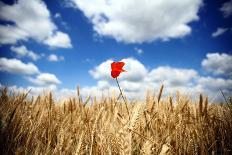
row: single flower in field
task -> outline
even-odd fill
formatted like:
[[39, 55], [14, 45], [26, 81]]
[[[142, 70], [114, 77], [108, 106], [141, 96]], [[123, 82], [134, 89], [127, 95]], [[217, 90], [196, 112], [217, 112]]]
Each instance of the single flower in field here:
[[117, 78], [120, 74], [122, 72], [126, 72], [123, 68], [123, 66], [126, 64], [123, 62], [114, 62], [112, 63], [111, 64], [111, 76], [116, 79], [117, 84], [121, 95], [123, 99], [126, 106], [127, 112], [130, 120], [130, 117], [129, 110], [127, 106], [126, 100], [123, 95], [122, 91]]
[[111, 75], [113, 78], [117, 78], [120, 74], [121, 72], [125, 72], [125, 69], [124, 71], [123, 66], [126, 64], [123, 62], [114, 62], [112, 63], [111, 64]]

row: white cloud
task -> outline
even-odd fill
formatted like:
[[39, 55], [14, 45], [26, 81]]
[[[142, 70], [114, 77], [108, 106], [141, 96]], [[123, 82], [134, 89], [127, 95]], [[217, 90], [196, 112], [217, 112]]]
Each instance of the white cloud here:
[[[0, 19], [6, 21], [12, 22], [15, 24], [13, 25], [0, 25], [0, 44], [15, 44], [17, 41], [22, 40], [34, 39], [38, 42], [47, 44], [50, 46], [54, 47], [62, 47], [69, 48], [71, 43], [71, 42], [68, 35], [58, 31], [56, 26], [52, 21], [50, 17], [50, 13], [47, 7], [43, 1], [39, 0], [33, 0], [29, 1], [25, 0], [19, 0], [12, 5], [8, 5], [2, 2], [0, 2]], [[61, 42], [56, 42], [57, 44], [54, 43], [50, 45], [47, 41], [46, 41], [48, 37], [51, 41], [53, 37], [57, 38], [57, 33], [62, 33], [62, 36], [65, 36], [65, 39]], [[69, 42], [64, 45], [64, 41], [65, 41]], [[59, 43], [63, 44], [60, 46]]]
[[124, 63], [128, 65], [124, 65], [126, 66], [124, 67], [127, 72], [128, 73], [124, 74], [122, 72], [121, 79], [131, 81], [137, 82], [136, 81], [140, 82], [138, 81], [143, 81], [148, 73], [148, 71], [142, 63], [137, 60], [133, 58], [129, 58], [125, 59], [122, 59], [123, 62], [126, 62]]
[[197, 80], [199, 80], [199, 84], [203, 86], [205, 90], [206, 89], [207, 89], [211, 91], [219, 91], [220, 89], [224, 90], [228, 90], [232, 91], [232, 79], [215, 78], [212, 77], [202, 77]]
[[[140, 81], [144, 80], [144, 77], [147, 73], [147, 71], [143, 64], [142, 64], [137, 60], [133, 58], [126, 58], [128, 59], [123, 59], [121, 60], [127, 64], [124, 68], [127, 72], [126, 74], [123, 73], [119, 76], [121, 76], [121, 79], [125, 80], [136, 81]], [[111, 70], [110, 66], [113, 61], [111, 60], [107, 60], [94, 68], [94, 69], [89, 71], [89, 72], [95, 79], [99, 79], [112, 80], [111, 73], [110, 75]]]
[[220, 7], [220, 11], [222, 11], [224, 17], [226, 18], [231, 16], [232, 14], [232, 0], [229, 1], [223, 4], [221, 8]]
[[[52, 85], [38, 86], [30, 86], [24, 87], [13, 85], [2, 85], [0, 82], [0, 89], [7, 87], [10, 92], [19, 93], [28, 93], [28, 97], [36, 96], [41, 95], [48, 95], [52, 91], [53, 99], [57, 101], [61, 101], [65, 100], [70, 97], [76, 97], [77, 93], [76, 94], [76, 89], [68, 89], [66, 88], [58, 89], [56, 85]], [[87, 92], [86, 91], [81, 91], [81, 92], [83, 96], [83, 94], [82, 92], [85, 92], [85, 97], [87, 96]]]
[[57, 55], [53, 54], [50, 54], [48, 58], [49, 61], [58, 61], [58, 59]]
[[[202, 93], [209, 96], [210, 101], [215, 102], [222, 101], [220, 94], [220, 89], [222, 89], [225, 93], [230, 94], [232, 93], [232, 82], [230, 79], [207, 77], [201, 76], [196, 70], [192, 69], [180, 68], [176, 68], [168, 66], [161, 66], [154, 68], [150, 70], [137, 60], [133, 58], [128, 58], [121, 60], [126, 63], [124, 68], [128, 72], [121, 73], [119, 77], [119, 81], [120, 85], [124, 92], [126, 97], [136, 99], [144, 99], [146, 94], [146, 90], [153, 90], [158, 91], [161, 85], [164, 84], [165, 87], [164, 92], [165, 96], [170, 93], [172, 94], [178, 91], [182, 93], [191, 97], [198, 97], [200, 93]], [[96, 79], [98, 80], [96, 86], [88, 87], [83, 87], [84, 93], [82, 94], [96, 94], [101, 95], [101, 93], [106, 95], [113, 91], [113, 94], [118, 94], [119, 92], [117, 87], [116, 82], [110, 75], [110, 65], [113, 60], [106, 60], [97, 66], [92, 70], [90, 70], [90, 74]]]
[[0, 12], [1, 12], [0, 18], [7, 21], [11, 21], [15, 23], [16, 24], [18, 28], [19, 28], [25, 32], [29, 36], [41, 41], [42, 40], [48, 36], [46, 35], [51, 35], [53, 30], [57, 28], [56, 27], [52, 21], [50, 19], [50, 13], [47, 8], [44, 2], [39, 0], [34, 1], [20, 0], [18, 2], [12, 5], [8, 5], [1, 2]]
[[48, 73], [41, 73], [37, 75], [36, 78], [28, 77], [28, 80], [33, 83], [37, 85], [56, 85], [61, 83], [61, 82], [54, 74]]
[[28, 34], [24, 31], [16, 26], [6, 25], [4, 25], [6, 26], [0, 25], [0, 44], [14, 44], [19, 40], [24, 40], [24, 41], [28, 40]]
[[203, 60], [201, 66], [202, 64], [203, 69], [204, 69], [208, 72], [215, 74], [219, 74], [232, 75], [232, 65], [230, 65], [232, 61], [232, 55], [230, 55], [225, 53], [219, 54], [221, 53], [208, 53], [206, 56], [207, 58]]
[[61, 18], [61, 14], [59, 13], [55, 13], [54, 17], [57, 18]]
[[[168, 87], [167, 90], [171, 92], [181, 89], [185, 88], [192, 87], [194, 83], [193, 81], [198, 77], [197, 71], [190, 69], [183, 69], [173, 68], [165, 66], [160, 66], [162, 67], [155, 68], [150, 71], [140, 62], [133, 58], [128, 58], [121, 60], [126, 63], [124, 69], [128, 72], [121, 73], [119, 79], [120, 84], [126, 94], [129, 98], [136, 97], [136, 96], [141, 98], [145, 96], [146, 91], [149, 89], [153, 90], [154, 89], [158, 89], [163, 84]], [[112, 86], [116, 86], [115, 80], [111, 78], [110, 71], [110, 65], [113, 60], [107, 60], [94, 68], [93, 70], [90, 70], [90, 74], [99, 81], [95, 89], [103, 90], [112, 89]], [[118, 90], [115, 88], [116, 92]]]
[[140, 55], [144, 53], [145, 52], [141, 49], [136, 47], [134, 49], [138, 55]]
[[[127, 71], [125, 72], [120, 74], [119, 82], [124, 91], [125, 91], [128, 98], [136, 97], [134, 92], [136, 92], [138, 98], [142, 98], [144, 95], [148, 86], [149, 85], [145, 83], [145, 77], [147, 76], [148, 72], [144, 65], [137, 60], [133, 58], [128, 58], [126, 59], [122, 59], [122, 61], [126, 64], [123, 68]], [[98, 91], [101, 90], [100, 92], [101, 92], [107, 96], [107, 93], [114, 91], [117, 95], [118, 94], [118, 90], [116, 85], [116, 81], [111, 76], [111, 66], [112, 60], [106, 60], [88, 72], [94, 77], [92, 78], [94, 78], [98, 80], [97, 85], [93, 87], [84, 87], [84, 94], [87, 94], [96, 93], [98, 96], [102, 94]], [[137, 94], [140, 92], [140, 95]]]
[[70, 38], [69, 37], [67, 34], [59, 31], [55, 33], [51, 36], [47, 38], [44, 42], [46, 44], [52, 47], [57, 47], [66, 48], [70, 48], [72, 47]]
[[[22, 87], [14, 85], [12, 86], [8, 86], [7, 87], [10, 92], [19, 93], [28, 93], [29, 91], [29, 94], [27, 95], [32, 96], [36, 96], [46, 94], [46, 96], [49, 92], [54, 91], [58, 90], [57, 89], [56, 85], [40, 86], [34, 86]], [[6, 88], [6, 85], [4, 85], [0, 84], [0, 89], [4, 88], [5, 86]]]
[[105, 36], [112, 37], [118, 41], [128, 43], [136, 43], [151, 42], [158, 39], [165, 40], [172, 38], [180, 38], [185, 36], [191, 33], [191, 28], [188, 24], [199, 19], [199, 17], [197, 14], [202, 4], [202, 0], [186, 0], [182, 1], [176, 0], [169, 1], [169, 0], [148, 1], [140, 0], [113, 0], [109, 1], [101, 0], [93, 0], [89, 1], [81, 0], [70, 0], [74, 3], [71, 4], [76, 4], [76, 8], [79, 8], [90, 21], [93, 25], [93, 29], [101, 36]]
[[89, 63], [89, 64], [93, 62], [94, 60], [95, 59], [87, 58], [84, 60], [83, 59], [83, 63]]
[[217, 37], [225, 33], [228, 29], [229, 28], [217, 28], [217, 30], [216, 31], [212, 33], [212, 37]]
[[[177, 90], [182, 94], [187, 95], [193, 98], [198, 98], [200, 93], [208, 96], [210, 102], [224, 101], [224, 100], [220, 92], [220, 88], [228, 97], [232, 92], [232, 80], [220, 77], [216, 77], [208, 76], [207, 77], [200, 75], [195, 69], [178, 68], [167, 66], [158, 66], [158, 67], [149, 69], [145, 66], [139, 61], [133, 58], [127, 58], [122, 60], [125, 64], [124, 68], [128, 72], [121, 73], [118, 79], [125, 96], [130, 99], [140, 99], [144, 100], [146, 95], [147, 90], [155, 90], [156, 96], [161, 85], [164, 84], [164, 90], [163, 92], [164, 96], [176, 93]], [[119, 91], [117, 87], [116, 81], [110, 75], [110, 65], [113, 60], [106, 60], [100, 64], [90, 71], [90, 74], [97, 80], [97, 84], [93, 86], [82, 86], [80, 91], [82, 96], [86, 97], [90, 95], [93, 97], [95, 96], [99, 98], [103, 95], [104, 96], [110, 96], [114, 95], [116, 98], [119, 94]], [[69, 89], [65, 88], [61, 89], [57, 89], [56, 85], [61, 83], [54, 74], [46, 73], [41, 73], [35, 78], [28, 78], [32, 83], [39, 85], [38, 87], [34, 87], [30, 86], [34, 92], [43, 93], [45, 88], [50, 88], [58, 99], [64, 99], [67, 97], [72, 97], [76, 96], [76, 89]], [[20, 88], [23, 90], [29, 90], [29, 88]]]
[[[24, 87], [13, 85], [2, 85], [0, 82], [0, 89], [7, 87], [10, 92], [17, 93], [28, 93], [28, 97], [34, 97], [40, 95], [49, 95], [50, 91], [51, 93], [52, 91], [53, 99], [59, 102], [60, 101], [66, 100], [70, 97], [76, 97], [77, 93], [76, 94], [76, 89], [68, 89], [66, 88], [58, 89], [56, 85], [37, 86], [30, 86]], [[91, 94], [87, 94], [90, 93], [90, 90], [88, 90], [82, 89], [81, 94], [82, 96], [86, 97]], [[98, 92], [100, 98], [100, 94], [98, 90]]]
[[97, 66], [93, 69], [88, 72], [96, 79], [107, 79], [107, 80], [111, 79], [110, 74], [111, 69], [110, 68], [110, 64], [114, 61], [112, 60], [108, 60], [104, 62], [103, 62], [99, 65]]
[[9, 49], [12, 49], [10, 50], [16, 53], [17, 55], [17, 56], [21, 57], [25, 57], [26, 56], [30, 58], [35, 61], [39, 59], [40, 57], [41, 56], [32, 51], [27, 49], [23, 44], [22, 46], [18, 46], [18, 47], [13, 46]]
[[227, 98], [228, 97], [231, 96], [232, 92], [232, 80], [230, 79], [217, 78], [209, 77], [200, 77], [198, 80], [198, 87], [199, 87], [203, 90], [200, 92], [202, 92], [210, 97], [210, 101], [221, 101], [225, 102], [223, 97], [221, 93], [221, 89]]
[[24, 63], [21, 61], [17, 59], [0, 58], [0, 71], [3, 71], [11, 73], [29, 74], [34, 74], [39, 73], [39, 69], [32, 63]]
[[156, 68], [150, 71], [148, 78], [148, 80], [157, 83], [161, 83], [159, 82], [166, 84], [164, 85], [169, 85], [170, 87], [181, 86], [185, 86], [191, 84], [192, 84], [192, 80], [197, 77], [198, 77], [198, 73], [195, 70], [191, 69], [186, 69], [174, 68], [166, 66], [162, 66], [157, 68]]
[[54, 54], [50, 54], [48, 57], [48, 60], [54, 62], [63, 61], [64, 59], [64, 57], [63, 56], [59, 56], [58, 58], [58, 56]]

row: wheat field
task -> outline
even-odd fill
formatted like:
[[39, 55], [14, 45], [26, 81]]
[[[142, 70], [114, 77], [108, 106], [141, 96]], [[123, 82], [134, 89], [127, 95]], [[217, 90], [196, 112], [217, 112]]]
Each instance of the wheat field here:
[[0, 154], [53, 154], [96, 155], [100, 154], [105, 155], [119, 154], [126, 155], [137, 155], [142, 154], [146, 155], [185, 154], [232, 154], [232, 112], [231, 103], [218, 104], [208, 103], [207, 97], [200, 95], [198, 99], [194, 101], [185, 96], [178, 93], [174, 96], [162, 97], [163, 86], [156, 95], [147, 94], [145, 101], [131, 101], [127, 100], [124, 104], [123, 100], [116, 97], [104, 97], [100, 99], [89, 97], [84, 99], [81, 97], [79, 89], [77, 89], [77, 96], [58, 103], [54, 99], [51, 93], [47, 95], [29, 98], [27, 94], [23, 94], [9, 93], [6, 88], [1, 90], [0, 105]]

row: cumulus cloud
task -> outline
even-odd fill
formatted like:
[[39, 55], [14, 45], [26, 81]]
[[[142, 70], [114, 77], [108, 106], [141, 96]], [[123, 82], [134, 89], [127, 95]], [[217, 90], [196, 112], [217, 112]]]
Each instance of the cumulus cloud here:
[[[126, 63], [125, 67], [124, 67], [127, 72], [127, 74], [121, 74], [121, 79], [125, 80], [136, 81], [143, 81], [145, 76], [147, 73], [147, 71], [143, 64], [141, 63], [137, 60], [133, 58], [129, 58], [125, 59], [122, 59], [122, 61]], [[111, 72], [110, 66], [113, 61], [114, 60], [108, 60], [104, 62], [97, 66], [93, 69], [88, 72], [96, 79], [105, 79], [111, 81], [112, 79], [110, 72]]]
[[185, 36], [191, 33], [191, 28], [188, 24], [199, 19], [198, 12], [202, 4], [202, 0], [189, 0], [181, 1], [177, 0], [171, 1], [167, 0], [157, 1], [131, 0], [123, 1], [125, 0], [110, 0], [112, 1], [96, 0], [89, 1], [81, 0], [71, 0], [75, 6], [83, 12], [86, 17], [90, 20], [93, 25], [94, 31], [101, 36], [105, 36], [114, 38], [118, 41], [128, 43], [136, 43], [151, 42], [158, 39], [165, 40], [172, 38], [180, 38]]
[[61, 14], [59, 13], [55, 13], [54, 17], [57, 18], [61, 18]]
[[148, 71], [144, 65], [139, 61], [133, 58], [128, 58], [126, 59], [122, 59], [122, 61], [126, 63], [125, 67], [124, 67], [127, 72], [126, 74], [122, 74], [121, 77], [121, 79], [131, 81], [138, 82], [136, 81], [140, 82], [138, 81], [144, 81], [145, 78], [148, 72]]
[[[159, 66], [150, 70], [139, 61], [133, 58], [122, 59], [126, 64], [124, 68], [128, 71], [124, 73], [120, 73], [119, 82], [125, 94], [128, 98], [137, 99], [144, 99], [146, 94], [147, 90], [153, 90], [158, 91], [161, 85], [164, 84], [165, 86], [164, 94], [174, 93], [178, 91], [182, 93], [191, 97], [198, 97], [199, 94], [202, 93], [209, 96], [210, 101], [215, 102], [224, 100], [220, 95], [220, 88], [227, 94], [232, 94], [232, 81], [229, 79], [210, 77], [205, 77], [200, 75], [196, 70], [192, 69], [182, 68], [178, 68], [167, 66]], [[118, 92], [117, 86], [115, 80], [110, 77], [110, 65], [113, 60], [106, 60], [100, 64], [90, 71], [90, 73], [94, 78], [98, 80], [96, 86], [88, 87], [83, 88], [85, 94], [96, 94], [100, 95], [99, 92], [100, 92], [106, 95], [113, 91], [116, 95]]]
[[[47, 95], [51, 92], [52, 92], [54, 99], [54, 100], [61, 101], [65, 100], [70, 97], [76, 97], [77, 94], [76, 89], [70, 89], [66, 88], [58, 89], [59, 88], [55, 85], [51, 85], [37, 86], [29, 86], [25, 87], [14, 85], [4, 85], [0, 83], [0, 89], [7, 87], [8, 91], [15, 93], [28, 93], [28, 97], [33, 97], [41, 95]], [[88, 88], [87, 92], [85, 89], [82, 89], [81, 94], [84, 98], [91, 94], [88, 93], [92, 93]], [[98, 93], [99, 95], [100, 98], [100, 93]]]
[[204, 89], [208, 89], [210, 91], [219, 91], [220, 89], [225, 90], [232, 92], [232, 80], [230, 79], [217, 78], [211, 77], [200, 77], [199, 80], [198, 84], [199, 83]]
[[232, 14], [232, 0], [229, 1], [223, 4], [221, 8], [220, 7], [220, 11], [222, 11], [224, 17], [226, 18], [231, 16]]
[[[177, 88], [184, 87], [190, 87], [194, 84], [193, 80], [197, 79], [198, 74], [195, 70], [189, 69], [182, 69], [174, 68], [166, 66], [162, 66], [149, 70], [139, 61], [133, 58], [127, 58], [122, 60], [126, 64], [124, 68], [127, 72], [120, 74], [119, 83], [120, 81], [121, 86], [125, 91], [127, 95], [131, 98], [132, 96], [136, 97], [144, 97], [147, 90], [150, 89], [152, 90], [157, 89], [163, 84], [169, 87], [168, 90], [174, 92]], [[110, 65], [113, 60], [108, 60], [96, 66], [93, 70], [90, 70], [90, 74], [96, 79], [98, 80], [97, 88], [101, 90], [111, 89], [115, 82], [110, 75]]]
[[[0, 25], [0, 44], [14, 44], [20, 40], [24, 40], [25, 41], [29, 39], [33, 39], [37, 41], [37, 42], [41, 42], [53, 47], [60, 47], [69, 48], [71, 47], [71, 43], [70, 39], [68, 35], [62, 32], [57, 31], [56, 25], [52, 22], [49, 11], [47, 7], [43, 1], [39, 0], [34, 0], [30, 1], [24, 0], [19, 0], [12, 5], [8, 5], [0, 1], [0, 18], [1, 20], [14, 23], [14, 25], [10, 25], [8, 24], [4, 25]], [[64, 39], [59, 39], [60, 35], [66, 38]]]
[[138, 55], [142, 55], [144, 52], [142, 49], [135, 47], [134, 49]]
[[110, 69], [109, 67], [113, 61], [114, 60], [108, 60], [104, 62], [103, 62], [97, 66], [93, 69], [88, 72], [94, 77], [92, 78], [99, 79], [105, 79], [109, 80], [111, 79], [110, 74]]
[[[142, 63], [137, 60], [133, 58], [128, 58], [120, 60], [126, 63], [125, 64], [124, 68], [126, 71], [125, 73], [121, 73], [120, 76], [119, 81], [128, 98], [136, 97], [137, 96], [135, 94], [139, 95], [137, 97], [139, 98], [144, 96], [147, 88], [149, 87], [148, 83], [145, 83], [145, 78], [148, 73], [148, 71]], [[88, 72], [94, 77], [92, 78], [94, 78], [98, 80], [97, 85], [93, 87], [84, 87], [84, 94], [87, 94], [95, 92], [95, 93], [100, 90], [105, 94], [113, 91], [117, 93], [114, 94], [118, 94], [117, 91], [118, 93], [117, 87], [115, 81], [111, 76], [110, 71], [111, 73], [111, 69], [110, 67], [113, 60], [106, 60]], [[140, 92], [140, 95], [137, 94]], [[99, 93], [96, 94], [100, 95]]]
[[[227, 96], [232, 94], [232, 80], [223, 77], [203, 76], [199, 74], [196, 70], [189, 68], [177, 68], [169, 66], [160, 66], [153, 68], [149, 69], [143, 64], [139, 61], [134, 58], [128, 58], [121, 60], [125, 62], [126, 64], [124, 68], [128, 72], [121, 73], [119, 79], [118, 79], [125, 96], [130, 99], [145, 99], [146, 94], [147, 90], [154, 90], [156, 95], [159, 89], [162, 84], [165, 86], [164, 95], [173, 94], [177, 91], [190, 97], [194, 98], [198, 97], [200, 93], [208, 96], [210, 102], [219, 102], [224, 100], [220, 92], [220, 88]], [[81, 95], [84, 97], [91, 96], [95, 96], [100, 98], [102, 96], [110, 96], [114, 95], [116, 98], [119, 94], [119, 91], [117, 87], [116, 81], [110, 75], [110, 65], [113, 60], [106, 60], [95, 67], [89, 71], [90, 75], [97, 80], [97, 84], [93, 86], [81, 86]], [[45, 88], [52, 91], [58, 99], [64, 99], [67, 97], [76, 97], [76, 89], [71, 89], [65, 88], [59, 89], [55, 86], [61, 82], [55, 75], [48, 73], [41, 73], [35, 78], [29, 78], [30, 81], [39, 86], [30, 86], [30, 88], [39, 94], [43, 93]], [[28, 90], [29, 88], [20, 88], [23, 90]]]
[[0, 25], [0, 44], [14, 44], [19, 40], [24, 40], [24, 41], [28, 40], [28, 34], [26, 32], [19, 28], [15, 26], [9, 25], [4, 25], [6, 26]]
[[207, 71], [208, 72], [212, 73], [216, 75], [222, 74], [227, 75], [232, 75], [232, 65], [230, 65], [232, 61], [232, 55], [224, 53], [209, 53], [205, 56], [207, 57], [203, 60], [201, 66], [202, 64], [203, 69]]
[[50, 36], [43, 42], [46, 44], [52, 47], [57, 47], [66, 48], [70, 48], [72, 47], [70, 38], [69, 37], [67, 34], [59, 31], [57, 32], [51, 36]]
[[168, 85], [171, 87], [179, 86], [183, 86], [192, 84], [192, 80], [198, 76], [198, 74], [195, 70], [191, 69], [186, 69], [174, 68], [167, 66], [163, 66], [156, 68], [150, 71], [148, 78], [149, 81], [163, 83], [166, 85]]
[[202, 91], [200, 92], [202, 92], [210, 97], [210, 101], [217, 102], [215, 101], [220, 101], [224, 102], [224, 99], [221, 93], [221, 89], [222, 90], [226, 97], [231, 96], [232, 92], [232, 81], [231, 79], [217, 78], [211, 77], [207, 76], [209, 77], [200, 77], [198, 80], [198, 86]]
[[[220, 77], [205, 76], [201, 76], [196, 70], [183, 68], [178, 68], [167, 66], [160, 66], [155, 68], [149, 69], [136, 59], [132, 58], [128, 58], [121, 60], [126, 63], [125, 68], [127, 72], [121, 74], [119, 78], [119, 82], [125, 96], [130, 99], [145, 99], [146, 94], [147, 90], [154, 90], [156, 95], [159, 89], [162, 84], [165, 86], [164, 95], [173, 94], [177, 91], [190, 97], [194, 98], [198, 97], [200, 93], [208, 96], [210, 102], [216, 102], [223, 101], [223, 98], [220, 93], [220, 88], [228, 97], [232, 92], [232, 80]], [[99, 98], [103, 96], [110, 96], [114, 95], [116, 98], [119, 94], [119, 91], [117, 87], [116, 81], [110, 77], [110, 71], [106, 74], [104, 73], [110, 70], [110, 65], [113, 60], [106, 60], [100, 64], [90, 71], [90, 74], [97, 80], [97, 84], [93, 86], [83, 86], [81, 89], [81, 95], [84, 97], [91, 96], [95, 96]], [[40, 86], [35, 87], [29, 87], [36, 92], [41, 94], [45, 87], [51, 86], [56, 89], [52, 90], [58, 99], [64, 99], [67, 97], [76, 97], [76, 89], [66, 89], [68, 88], [57, 89], [56, 85], [60, 83], [58, 79], [54, 75], [45, 73], [38, 75], [35, 79], [31, 79], [31, 82]], [[20, 88], [23, 90], [28, 90], [28, 88]], [[139, 74], [139, 78], [130, 78], [135, 77]], [[134, 67], [139, 64], [139, 67]], [[142, 74], [139, 73], [141, 70]]]
[[29, 74], [34, 74], [39, 73], [39, 69], [32, 63], [24, 63], [21, 61], [17, 59], [0, 58], [0, 71], [3, 71], [11, 73]]
[[[32, 63], [24, 63], [21, 61], [17, 59], [0, 58], [0, 71], [8, 72], [10, 73], [14, 73], [30, 75], [30, 76], [26, 77], [26, 79], [34, 84], [44, 86], [53, 85], [57, 85], [61, 83], [61, 82], [54, 74], [48, 73], [41, 73], [37, 67]], [[31, 76], [35, 75], [37, 76], [34, 78]]]
[[33, 83], [37, 85], [56, 85], [61, 83], [61, 82], [54, 74], [48, 73], [41, 73], [37, 75], [36, 78], [28, 77], [28, 80]]
[[3, 4], [5, 3], [1, 2], [0, 5], [0, 13], [1, 11], [0, 19], [13, 22], [16, 24], [15, 29], [20, 29], [26, 33], [28, 37], [30, 37], [29, 36], [41, 41], [42, 40], [47, 37], [48, 34], [51, 35], [53, 30], [57, 28], [56, 27], [54, 23], [50, 20], [50, 13], [47, 8], [44, 2], [40, 1], [41, 0], [36, 1], [32, 1], [20, 0], [12, 5]]
[[10, 92], [19, 93], [28, 93], [29, 91], [29, 94], [27, 95], [32, 96], [36, 96], [45, 94], [52, 91], [52, 92], [57, 90], [57, 89], [56, 85], [40, 86], [30, 86], [24, 87], [13, 85], [9, 86], [5, 85], [2, 85], [0, 82], [0, 89], [1, 89], [5, 87], [7, 87]]
[[54, 54], [50, 54], [48, 57], [48, 60], [52, 62], [54, 62], [63, 61], [64, 59], [64, 57], [62, 56], [58, 56]]
[[228, 29], [229, 28], [217, 28], [217, 30], [216, 31], [212, 33], [212, 37], [217, 37], [225, 33]]
[[19, 47], [13, 46], [9, 49], [12, 49], [10, 50], [16, 53], [17, 55], [17, 56], [21, 57], [25, 57], [26, 56], [30, 58], [35, 61], [39, 59], [40, 57], [41, 56], [32, 51], [27, 49], [26, 46], [22, 45], [23, 46], [17, 46]]

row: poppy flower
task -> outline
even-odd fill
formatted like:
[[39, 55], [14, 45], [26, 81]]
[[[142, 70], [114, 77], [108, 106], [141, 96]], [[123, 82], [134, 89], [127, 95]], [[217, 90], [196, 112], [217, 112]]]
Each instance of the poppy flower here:
[[111, 75], [113, 78], [117, 78], [121, 72], [125, 72], [125, 69], [124, 71], [123, 66], [126, 64], [123, 62], [115, 62], [111, 63]]

